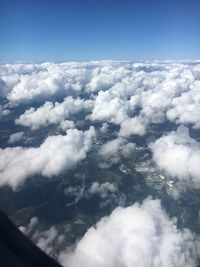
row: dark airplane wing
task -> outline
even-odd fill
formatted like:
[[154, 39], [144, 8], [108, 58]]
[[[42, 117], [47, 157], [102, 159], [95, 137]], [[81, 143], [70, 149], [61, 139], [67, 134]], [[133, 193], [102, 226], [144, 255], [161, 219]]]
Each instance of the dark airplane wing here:
[[41, 250], [32, 243], [11, 221], [0, 209], [0, 266], [3, 267], [62, 267], [57, 262], [48, 256]]

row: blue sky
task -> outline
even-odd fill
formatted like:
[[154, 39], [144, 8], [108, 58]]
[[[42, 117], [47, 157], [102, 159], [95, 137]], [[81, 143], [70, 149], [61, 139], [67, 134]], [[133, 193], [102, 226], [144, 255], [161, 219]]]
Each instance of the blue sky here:
[[23, 61], [29, 62], [85, 60], [114, 59], [115, 60], [125, 60], [182, 59], [200, 59], [200, 0], [168, 0], [164, 1], [160, 0], [99, 0], [0, 0], [0, 62]]

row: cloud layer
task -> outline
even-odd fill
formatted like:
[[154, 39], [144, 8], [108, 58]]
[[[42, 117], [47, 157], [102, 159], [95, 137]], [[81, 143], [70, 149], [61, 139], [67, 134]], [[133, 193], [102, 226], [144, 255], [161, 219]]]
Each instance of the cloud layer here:
[[[26, 102], [43, 101], [57, 98], [55, 97], [77, 96], [89, 98], [93, 105], [90, 116], [90, 120], [105, 121], [120, 124], [125, 120], [131, 117], [134, 113], [139, 111], [139, 116], [137, 118], [144, 127], [150, 123], [159, 123], [168, 120], [178, 123], [191, 124], [194, 128], [199, 128], [199, 106], [200, 70], [199, 64], [194, 64], [172, 63], [167, 62], [159, 63], [135, 63], [127, 62], [99, 61], [94, 62], [84, 62], [80, 63], [72, 62], [57, 64], [52, 63], [34, 64], [25, 65], [21, 64], [9, 64], [0, 66], [1, 80], [1, 84], [3, 95], [12, 103], [18, 104]], [[27, 111], [18, 121], [27, 124], [26, 119], [35, 120], [39, 116], [43, 109], [47, 109], [55, 115], [56, 110], [60, 109], [67, 105], [64, 100], [63, 104], [59, 107], [53, 103], [47, 103], [38, 110], [32, 109]], [[45, 118], [44, 123], [51, 123], [51, 119]], [[65, 116], [65, 111], [61, 114], [58, 111], [58, 116]], [[71, 102], [70, 105], [76, 105], [76, 103]], [[60, 118], [55, 118], [52, 123]], [[140, 133], [144, 132], [143, 128]]]
[[[10, 185], [14, 190], [22, 186], [28, 176], [37, 175], [52, 177], [77, 166], [80, 161], [85, 159], [92, 146], [95, 133], [97, 137], [92, 156], [98, 167], [109, 168], [113, 163], [122, 168], [126, 161], [131, 162], [130, 174], [134, 167], [134, 160], [142, 160], [146, 156], [148, 161], [155, 164], [168, 178], [175, 180], [174, 184], [181, 190], [190, 187], [200, 189], [200, 143], [195, 136], [199, 137], [200, 121], [200, 66], [199, 62], [186, 63], [164, 62], [141, 63], [104, 61], [94, 61], [92, 62], [77, 62], [30, 64], [10, 64], [0, 65], [0, 86], [1, 90], [0, 117], [5, 128], [2, 140], [13, 146], [0, 149], [0, 186]], [[176, 220], [169, 218], [162, 208], [159, 200], [146, 199], [142, 204], [135, 204], [126, 208], [118, 207], [108, 216], [101, 219], [96, 226], [90, 228], [70, 253], [68, 248], [59, 255], [59, 259], [64, 266], [75, 267], [83, 266], [112, 267], [130, 267], [134, 266], [143, 267], [190, 267], [197, 266], [200, 248], [200, 240], [187, 229], [178, 230]], [[78, 203], [81, 198], [88, 199], [98, 195], [102, 205], [111, 197], [116, 198], [120, 190], [120, 185], [106, 181], [104, 176], [101, 183], [95, 176], [92, 184], [88, 187], [81, 185], [71, 185], [65, 189], [65, 194], [73, 199], [66, 208]], [[54, 226], [43, 232], [35, 231], [35, 242], [48, 253], [53, 255], [53, 247], [59, 237], [62, 244], [63, 237], [58, 233], [58, 229]], [[28, 236], [38, 223], [37, 219], [33, 218], [27, 228], [21, 228]], [[38, 147], [32, 140], [38, 136], [43, 139]], [[146, 154], [135, 151], [141, 149], [138, 144], [139, 140], [143, 142], [142, 147]], [[18, 141], [25, 146], [14, 146], [13, 144]], [[123, 181], [124, 175], [120, 175], [121, 168], [118, 172]], [[189, 133], [192, 129], [192, 138]], [[14, 128], [14, 133], [9, 131]]]
[[[105, 134], [113, 129], [112, 140], [106, 140], [98, 150], [100, 156], [115, 163], [119, 161], [119, 154], [123, 155], [123, 151], [128, 155], [134, 145], [129, 139], [134, 139], [135, 135], [142, 137], [152, 133], [155, 125], [162, 126], [165, 130], [165, 123], [170, 123], [178, 126], [182, 124], [197, 131], [200, 129], [200, 99], [199, 95], [200, 83], [200, 62], [186, 62], [182, 63], [166, 62], [139, 63], [107, 61], [92, 61], [90, 62], [77, 62], [30, 64], [6, 64], [0, 66], [1, 81], [0, 79], [1, 95], [4, 101], [0, 106], [1, 119], [6, 119], [18, 107], [17, 118], [15, 115], [15, 122], [21, 131], [28, 131], [22, 127], [28, 127], [33, 131], [53, 125], [58, 132], [72, 128], [84, 131], [88, 126], [93, 124], [98, 125], [100, 134]], [[177, 144], [173, 133], [169, 133], [168, 137], [161, 137], [151, 148], [153, 152], [153, 158], [159, 168], [165, 171], [171, 176], [175, 176], [183, 183], [199, 187], [199, 173], [196, 166], [199, 161], [198, 141], [193, 146], [191, 140], [185, 135], [180, 138], [183, 145]], [[19, 154], [18, 158], [28, 153], [32, 156], [32, 151], [42, 151], [42, 148], [35, 149], [25, 148], [8, 148], [2, 152], [2, 160], [6, 162], [10, 155]], [[180, 149], [178, 164], [174, 164], [170, 159], [170, 146], [176, 150]], [[3, 180], [7, 180], [4, 163], [2, 163], [1, 181], [0, 185], [6, 184]], [[30, 171], [30, 173], [45, 173], [38, 163], [38, 171]], [[12, 166], [15, 172], [18, 160]], [[20, 136], [12, 136], [9, 142], [15, 139]], [[171, 145], [161, 145], [167, 142]]]

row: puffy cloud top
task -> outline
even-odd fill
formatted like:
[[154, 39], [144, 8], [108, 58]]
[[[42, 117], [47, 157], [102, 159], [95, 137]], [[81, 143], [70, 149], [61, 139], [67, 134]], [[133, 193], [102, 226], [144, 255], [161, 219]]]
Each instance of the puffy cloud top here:
[[16, 124], [20, 124], [24, 126], [30, 127], [32, 130], [36, 130], [42, 126], [46, 126], [49, 124], [56, 124], [61, 123], [67, 118], [71, 115], [75, 114], [79, 112], [84, 109], [87, 110], [91, 109], [92, 105], [92, 101], [90, 100], [85, 100], [78, 98], [75, 99], [70, 96], [70, 97], [65, 98], [63, 102], [61, 103], [56, 102], [55, 104], [51, 102], [45, 102], [45, 104], [36, 109], [32, 107], [29, 109], [17, 119], [16, 120]]
[[0, 185], [10, 185], [14, 189], [21, 185], [28, 176], [36, 174], [41, 174], [45, 176], [50, 177], [54, 175], [58, 175], [61, 171], [67, 170], [74, 167], [79, 161], [84, 159], [92, 144], [92, 139], [95, 134], [95, 130], [93, 126], [87, 131], [83, 132], [76, 129], [71, 129], [67, 130], [66, 135], [49, 136], [39, 147], [35, 148], [31, 147], [27, 148], [19, 147], [8, 147], [4, 149], [0, 149]]
[[[33, 64], [9, 64], [0, 66], [1, 82], [0, 84], [5, 97], [12, 103], [34, 102], [36, 100], [45, 101], [56, 97], [77, 96], [86, 97], [95, 102], [89, 118], [92, 120], [105, 121], [117, 124], [121, 124], [125, 120], [130, 118], [134, 112], [139, 111], [138, 118], [145, 128], [150, 123], [161, 123], [167, 119], [177, 123], [192, 124], [195, 128], [199, 128], [199, 99], [198, 95], [199, 87], [199, 64], [186, 64], [165, 62], [161, 63], [140, 63], [105, 61], [95, 61], [93, 62], [70, 62], [58, 64], [53, 63]], [[52, 103], [47, 103], [37, 110], [30, 109], [20, 118], [18, 122], [28, 124], [27, 119], [39, 116], [43, 109], [50, 110], [53, 116], [58, 108]], [[49, 117], [44, 123], [51, 123]], [[26, 116], [31, 112], [32, 116]]]
[[93, 111], [92, 109], [91, 119], [94, 120], [106, 121], [111, 122], [116, 124], [120, 124], [123, 120], [127, 118], [127, 113], [126, 115], [127, 109], [128, 107], [126, 102], [120, 98], [111, 94], [110, 91], [105, 91], [107, 92], [100, 91], [97, 96], [95, 100], [94, 107]]
[[193, 85], [191, 90], [187, 92], [184, 92], [181, 96], [175, 97], [172, 101], [172, 106], [167, 112], [167, 116], [169, 120], [174, 121], [178, 124], [191, 124], [196, 128], [200, 129], [200, 115], [199, 117], [200, 111], [200, 93], [199, 95], [200, 87], [200, 81], [196, 81]]
[[177, 177], [181, 183], [183, 183], [192, 187], [196, 187], [200, 188], [200, 170], [199, 166], [200, 162], [200, 143], [195, 140], [189, 136], [189, 132], [187, 128], [183, 126], [179, 126], [176, 132], [174, 131], [168, 134], [163, 136], [154, 142], [149, 145], [153, 153], [153, 158], [158, 167], [163, 170], [169, 175], [173, 177]]
[[142, 205], [136, 204], [126, 208], [116, 208], [110, 216], [102, 218], [95, 227], [90, 228], [82, 239], [78, 243], [73, 253], [65, 252], [61, 252], [59, 259], [64, 266], [75, 267], [81, 266], [86, 267], [94, 266], [99, 267], [129, 267], [133, 266], [146, 267], [183, 267], [181, 266], [192, 267], [197, 266], [197, 260], [199, 256], [199, 251], [200, 240], [187, 229], [181, 231], [177, 229], [175, 221], [168, 217], [161, 207], [159, 200], [154, 200], [146, 199]]
[[128, 136], [136, 134], [139, 135], [144, 135], [146, 131], [145, 127], [145, 123], [141, 122], [143, 121], [136, 117], [132, 117], [134, 118], [129, 118], [122, 122], [121, 125], [119, 133], [119, 136], [124, 137], [130, 137]]

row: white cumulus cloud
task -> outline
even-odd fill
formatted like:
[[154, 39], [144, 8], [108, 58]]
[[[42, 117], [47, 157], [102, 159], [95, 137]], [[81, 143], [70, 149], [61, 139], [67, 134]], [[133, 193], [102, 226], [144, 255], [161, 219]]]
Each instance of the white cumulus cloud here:
[[117, 207], [110, 216], [102, 218], [95, 226], [90, 228], [76, 246], [74, 251], [70, 253], [64, 251], [60, 254], [59, 259], [64, 266], [73, 267], [94, 267], [130, 267], [134, 266], [145, 267], [193, 267], [197, 266], [197, 262], [200, 252], [199, 248], [200, 240], [187, 229], [179, 230], [177, 228], [175, 220], [170, 219], [161, 207], [159, 200], [146, 199], [140, 206], [138, 203], [126, 208]]
[[178, 97], [175, 97], [172, 101], [172, 106], [167, 112], [167, 118], [172, 121], [174, 121], [178, 124], [190, 124], [195, 128], [196, 128], [200, 129], [200, 115], [199, 117], [200, 111], [200, 93], [199, 95], [200, 89], [200, 81], [196, 81], [193, 85], [192, 89], [189, 91], [185, 92]]
[[153, 159], [159, 168], [164, 171], [169, 175], [173, 177], [177, 177], [180, 182], [188, 186], [200, 188], [200, 170], [199, 166], [200, 162], [200, 143], [195, 140], [189, 136], [189, 132], [187, 128], [183, 126], [179, 126], [177, 130], [164, 135], [154, 142], [149, 145], [153, 153]]
[[49, 124], [56, 124], [63, 123], [63, 121], [71, 115], [75, 114], [79, 112], [84, 109], [91, 109], [92, 104], [92, 100], [85, 100], [78, 98], [75, 99], [70, 96], [70, 97], [65, 98], [63, 102], [61, 103], [56, 102], [56, 103], [49, 102], [45, 102], [45, 104], [36, 109], [32, 107], [29, 109], [17, 119], [16, 120], [16, 124], [20, 124], [24, 126], [30, 127], [33, 131], [43, 126], [47, 126]]
[[145, 126], [145, 125], [139, 118], [135, 117], [131, 118], [129, 118], [122, 122], [120, 128], [119, 134], [117, 134], [121, 137], [129, 137], [131, 135], [136, 135], [134, 134], [140, 135], [144, 135], [146, 131]]
[[103, 92], [105, 91], [100, 91], [97, 96], [94, 103], [94, 107], [91, 114], [91, 120], [105, 121], [114, 123], [115, 124], [120, 124], [121, 122], [127, 118], [127, 109], [128, 107], [126, 101], [125, 101], [118, 97], [114, 95], [109, 91]]
[[23, 184], [23, 183], [28, 176], [36, 174], [41, 174], [48, 177], [51, 177], [58, 174], [63, 171], [74, 167], [77, 163], [85, 158], [92, 144], [92, 140], [95, 134], [95, 129], [91, 125], [90, 129], [84, 132], [76, 129], [71, 129], [67, 130], [66, 135], [61, 135], [51, 136], [47, 137], [44, 141], [40, 146], [35, 148], [33, 147], [26, 148], [22, 147], [8, 147], [4, 149], [0, 149], [0, 186], [6, 185], [10, 185], [14, 189]]

